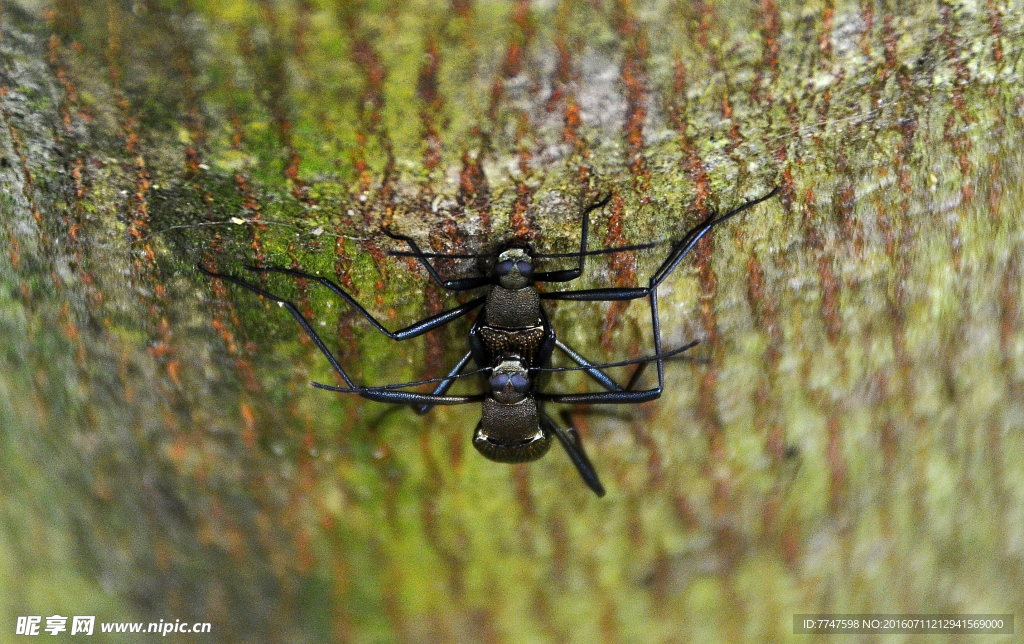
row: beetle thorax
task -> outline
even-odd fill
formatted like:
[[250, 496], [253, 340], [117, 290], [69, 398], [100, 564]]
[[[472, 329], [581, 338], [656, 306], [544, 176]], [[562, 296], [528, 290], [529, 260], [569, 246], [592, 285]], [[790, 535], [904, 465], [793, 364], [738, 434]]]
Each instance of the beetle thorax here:
[[484, 456], [497, 462], [521, 462], [535, 460], [544, 455], [550, 446], [550, 435], [540, 427], [536, 400], [532, 397], [525, 397], [515, 403], [507, 404], [492, 398], [484, 399], [481, 420], [473, 439], [474, 447]]
[[540, 301], [537, 289], [533, 285], [513, 290], [499, 286], [492, 287], [487, 296], [485, 307], [487, 324], [493, 326], [512, 329], [520, 329], [537, 325], [540, 315]]

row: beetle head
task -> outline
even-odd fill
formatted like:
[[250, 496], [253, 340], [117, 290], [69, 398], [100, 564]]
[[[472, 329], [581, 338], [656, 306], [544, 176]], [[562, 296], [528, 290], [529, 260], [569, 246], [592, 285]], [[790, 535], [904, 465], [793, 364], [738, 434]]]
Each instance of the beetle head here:
[[529, 246], [517, 245], [507, 249], [500, 254], [494, 267], [494, 272], [499, 285], [507, 289], [513, 290], [523, 288], [533, 283], [533, 275], [534, 271], [533, 260]]
[[492, 396], [501, 403], [510, 404], [522, 400], [529, 393], [531, 385], [528, 371], [520, 358], [514, 356], [500, 359], [493, 369], [489, 380]]

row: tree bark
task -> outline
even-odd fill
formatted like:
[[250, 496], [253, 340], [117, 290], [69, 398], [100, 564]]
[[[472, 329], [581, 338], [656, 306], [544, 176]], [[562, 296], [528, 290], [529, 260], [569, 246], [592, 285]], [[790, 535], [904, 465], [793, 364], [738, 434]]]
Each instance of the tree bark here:
[[[217, 641], [784, 641], [803, 613], [1022, 613], [1024, 353], [1021, 313], [1022, 10], [1020, 3], [652, 2], [313, 2], [309, 0], [84, 2], [0, 4], [0, 441], [0, 596], [6, 629], [24, 615], [95, 615], [98, 620], [210, 622]], [[515, 238], [543, 252], [567, 252], [579, 244], [581, 209], [605, 193], [612, 201], [592, 214], [590, 248], [677, 240], [696, 223], [776, 188], [779, 194], [709, 234], [658, 291], [665, 348], [702, 341], [684, 360], [670, 360], [664, 396], [636, 407], [569, 409], [609, 495], [595, 498], [558, 447], [538, 463], [492, 464], [469, 448], [478, 406], [439, 407], [427, 415], [311, 388], [310, 380], [339, 384], [327, 361], [285, 310], [195, 267], [236, 274], [295, 302], [358, 383], [387, 384], [442, 376], [465, 352], [469, 319], [407, 343], [388, 341], [328, 290], [310, 281], [247, 273], [244, 265], [302, 268], [334, 279], [391, 330], [469, 299], [442, 291], [380, 231], [387, 227], [436, 252], [486, 253]], [[593, 360], [618, 361], [651, 354], [650, 306], [642, 299], [629, 305], [564, 303], [547, 308], [559, 337]], [[669, 250], [663, 245], [590, 258], [578, 289], [645, 284]], [[445, 276], [473, 275], [486, 268], [477, 260], [437, 260]], [[593, 388], [579, 374], [561, 374], [545, 386], [565, 392]]]

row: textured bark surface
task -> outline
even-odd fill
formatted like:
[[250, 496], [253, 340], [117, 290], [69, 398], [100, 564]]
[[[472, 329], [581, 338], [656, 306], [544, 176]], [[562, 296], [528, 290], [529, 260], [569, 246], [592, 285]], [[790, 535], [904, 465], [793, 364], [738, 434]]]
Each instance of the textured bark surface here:
[[[12, 634], [17, 615], [96, 615], [98, 620], [211, 621], [215, 641], [602, 642], [788, 641], [794, 613], [1024, 613], [1024, 336], [1021, 325], [1024, 9], [1019, 2], [631, 2], [624, 0], [501, 1], [155, 0], [102, 2], [8, 0], [0, 5], [0, 517], [0, 629]], [[636, 408], [570, 409], [609, 494], [594, 498], [558, 447], [536, 464], [509, 466], [488, 462], [469, 447], [479, 406], [438, 408], [426, 416], [311, 388], [309, 380], [336, 383], [328, 364], [284, 309], [197, 272], [196, 263], [239, 274], [244, 264], [300, 267], [334, 277], [392, 330], [465, 300], [436, 290], [416, 263], [386, 256], [385, 224], [440, 252], [485, 252], [514, 237], [555, 253], [578, 245], [581, 207], [603, 193], [614, 195], [592, 218], [591, 248], [676, 239], [700, 219], [775, 187], [781, 194], [709, 235], [660, 290], [665, 346], [701, 339], [691, 358], [668, 363], [666, 395]], [[321, 286], [271, 275], [262, 285], [295, 300], [358, 381], [377, 385], [440, 376], [465, 352], [465, 320], [420, 340], [390, 343]], [[560, 337], [594, 360], [622, 360], [651, 352], [649, 309], [641, 300], [628, 306], [564, 303], [548, 308]], [[591, 259], [580, 287], [644, 284], [668, 250], [664, 247]], [[581, 392], [592, 383], [562, 375], [548, 387]], [[442, 260], [446, 275], [473, 274], [473, 262]]]

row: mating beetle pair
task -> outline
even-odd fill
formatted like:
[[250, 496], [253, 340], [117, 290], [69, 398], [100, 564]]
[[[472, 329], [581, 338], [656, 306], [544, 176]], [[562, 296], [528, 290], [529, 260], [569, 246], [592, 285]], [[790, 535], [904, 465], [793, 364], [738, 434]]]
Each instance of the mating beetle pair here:
[[[473, 437], [474, 447], [492, 461], [517, 462], [536, 460], [547, 452], [553, 435], [558, 439], [588, 486], [601, 497], [606, 493], [583, 447], [578, 433], [568, 421], [564, 428], [547, 415], [544, 404], [636, 404], [660, 397], [664, 384], [664, 360], [697, 345], [696, 341], [666, 353], [662, 351], [658, 310], [657, 289], [703, 236], [715, 226], [777, 194], [777, 188], [762, 197], [747, 202], [724, 215], [713, 215], [672, 244], [670, 253], [644, 287], [604, 288], [539, 292], [536, 283], [566, 283], [581, 277], [587, 256], [655, 247], [657, 243], [587, 250], [590, 213], [608, 203], [610, 195], [583, 209], [579, 252], [559, 254], [535, 253], [527, 243], [508, 243], [496, 254], [451, 255], [422, 252], [412, 238], [384, 231], [391, 238], [406, 243], [410, 251], [394, 251], [388, 254], [417, 258], [434, 282], [449, 292], [487, 289], [483, 296], [391, 332], [333, 280], [287, 268], [247, 267], [249, 271], [281, 273], [321, 283], [350, 305], [382, 333], [396, 342], [424, 334], [482, 307], [469, 331], [467, 352], [444, 378], [379, 386], [357, 385], [349, 376], [296, 305], [234, 275], [215, 273], [201, 266], [200, 270], [209, 276], [230, 281], [284, 306], [326, 357], [346, 386], [334, 386], [313, 382], [317, 388], [358, 395], [375, 401], [415, 406], [417, 413], [426, 413], [433, 405], [482, 404], [482, 415]], [[653, 332], [654, 354], [643, 358], [614, 363], [594, 364], [557, 339], [540, 300], [619, 301], [649, 298]], [[539, 390], [534, 384], [539, 373], [582, 370], [605, 390], [585, 393], [563, 393]], [[429, 260], [437, 258], [495, 258], [490, 275], [444, 280]], [[448, 391], [458, 378], [489, 371], [488, 391], [466, 395], [448, 395]], [[576, 258], [575, 268], [550, 271], [536, 271], [534, 261], [565, 257]], [[639, 364], [627, 386], [621, 386], [602, 370], [628, 364]], [[657, 369], [657, 387], [634, 389], [645, 366], [653, 361]], [[579, 366], [551, 368], [551, 359], [556, 348]], [[432, 393], [419, 393], [403, 389], [428, 382], [438, 382]], [[465, 371], [471, 360], [477, 365], [477, 371]]]

